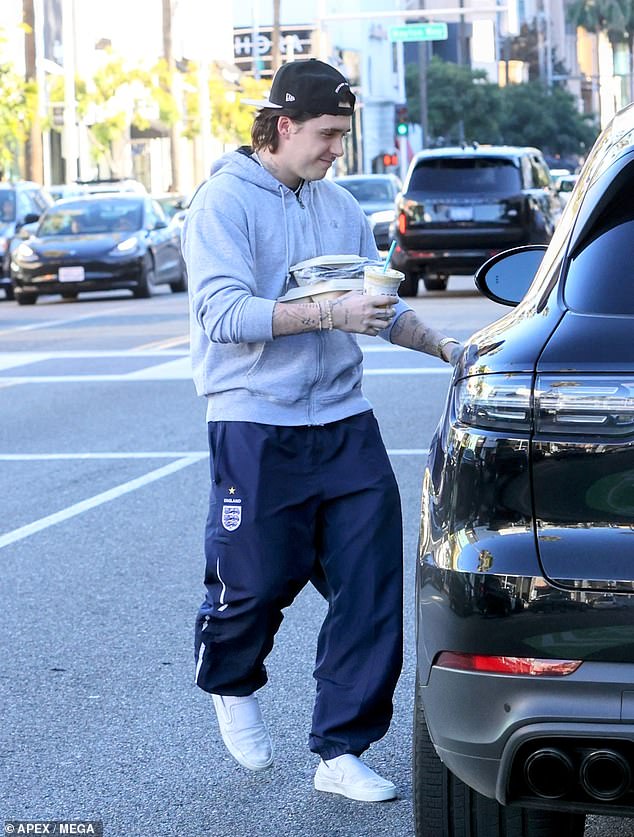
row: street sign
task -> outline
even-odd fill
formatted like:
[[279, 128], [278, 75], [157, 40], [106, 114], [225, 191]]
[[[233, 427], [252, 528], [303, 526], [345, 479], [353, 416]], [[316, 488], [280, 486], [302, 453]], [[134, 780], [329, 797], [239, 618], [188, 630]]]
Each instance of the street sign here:
[[390, 26], [388, 31], [389, 35], [389, 40], [394, 42], [433, 41], [447, 40], [448, 36], [448, 28], [446, 23], [442, 22], [436, 22], [434, 23], [419, 23]]

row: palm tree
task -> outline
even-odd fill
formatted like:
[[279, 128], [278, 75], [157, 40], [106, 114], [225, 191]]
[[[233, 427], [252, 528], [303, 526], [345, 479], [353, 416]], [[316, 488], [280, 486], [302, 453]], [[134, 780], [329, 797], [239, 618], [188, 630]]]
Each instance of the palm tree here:
[[605, 33], [609, 39], [614, 51], [618, 44], [626, 43], [628, 50], [629, 100], [634, 101], [634, 0], [574, 0], [567, 9], [568, 20], [574, 25], [582, 28], [591, 33]]
[[[27, 179], [43, 182], [43, 162], [41, 126], [39, 116], [39, 106], [33, 109], [31, 124], [28, 137], [25, 146], [25, 171]], [[25, 80], [32, 85], [36, 85], [36, 53], [34, 0], [23, 0], [22, 9], [23, 23], [25, 27]], [[37, 95], [42, 95], [40, 90]]]
[[[167, 66], [167, 71], [169, 91], [173, 96], [172, 85], [172, 80], [175, 69], [175, 64], [172, 47], [172, 0], [162, 0], [163, 57]], [[170, 190], [180, 192], [180, 156], [179, 151], [180, 133], [176, 124], [171, 124], [170, 129], [170, 165], [171, 169]]]

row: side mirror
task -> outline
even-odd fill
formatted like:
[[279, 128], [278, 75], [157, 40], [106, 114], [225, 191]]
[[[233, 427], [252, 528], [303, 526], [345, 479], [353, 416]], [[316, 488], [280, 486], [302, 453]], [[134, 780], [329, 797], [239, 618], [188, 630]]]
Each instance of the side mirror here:
[[506, 305], [513, 306], [517, 305], [525, 295], [533, 281], [547, 248], [547, 245], [530, 245], [505, 251], [491, 258], [478, 268], [475, 274], [475, 283], [478, 290], [493, 301]]
[[155, 223], [152, 229], [157, 230], [161, 229], [165, 229], [168, 225], [165, 221], [158, 219]]
[[15, 226], [16, 232], [23, 227], [28, 224], [32, 224], [39, 221], [40, 217], [40, 214], [32, 213], [28, 213], [21, 219], [17, 221]]
[[16, 232], [16, 237], [19, 237], [21, 239], [27, 239], [31, 236], [35, 234], [38, 224], [39, 218], [38, 220], [23, 224]]

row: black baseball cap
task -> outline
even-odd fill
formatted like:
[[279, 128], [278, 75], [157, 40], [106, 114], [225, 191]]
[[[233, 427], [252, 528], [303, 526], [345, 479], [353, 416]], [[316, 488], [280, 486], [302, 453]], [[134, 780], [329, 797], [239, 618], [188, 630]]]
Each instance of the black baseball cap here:
[[243, 102], [260, 108], [291, 109], [307, 113], [337, 115], [349, 115], [353, 114], [356, 99], [345, 77], [334, 67], [317, 59], [305, 59], [285, 63], [277, 71], [273, 80], [268, 100], [258, 100], [242, 99]]

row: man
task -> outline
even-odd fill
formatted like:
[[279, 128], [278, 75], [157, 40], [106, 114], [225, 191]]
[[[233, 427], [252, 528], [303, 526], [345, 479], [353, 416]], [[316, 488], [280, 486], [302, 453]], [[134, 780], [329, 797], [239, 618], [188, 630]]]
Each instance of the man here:
[[447, 360], [457, 359], [462, 346], [426, 327], [402, 300], [353, 292], [325, 301], [277, 302], [287, 289], [289, 266], [320, 255], [351, 254], [378, 259], [370, 226], [352, 195], [323, 177], [343, 151], [343, 139], [350, 129], [355, 99], [344, 77], [333, 67], [314, 59], [283, 64], [273, 80], [269, 100], [261, 103], [252, 130], [253, 146], [221, 157], [191, 204], [182, 236], [190, 286], [192, 359], [197, 391], [206, 397], [212, 485], [206, 532], [206, 595], [196, 623], [196, 683], [212, 696], [223, 740], [233, 756], [245, 767], [259, 771], [272, 765], [272, 748], [255, 693], [267, 680], [264, 664], [285, 609], [310, 578], [318, 578], [329, 605], [318, 641], [315, 677], [318, 682], [309, 747], [322, 757], [314, 779], [315, 788], [368, 802], [395, 798], [396, 786], [373, 771], [358, 757], [390, 727], [393, 694], [402, 662], [402, 529], [398, 489], [374, 416], [361, 390], [362, 360], [355, 334], [376, 335]]

